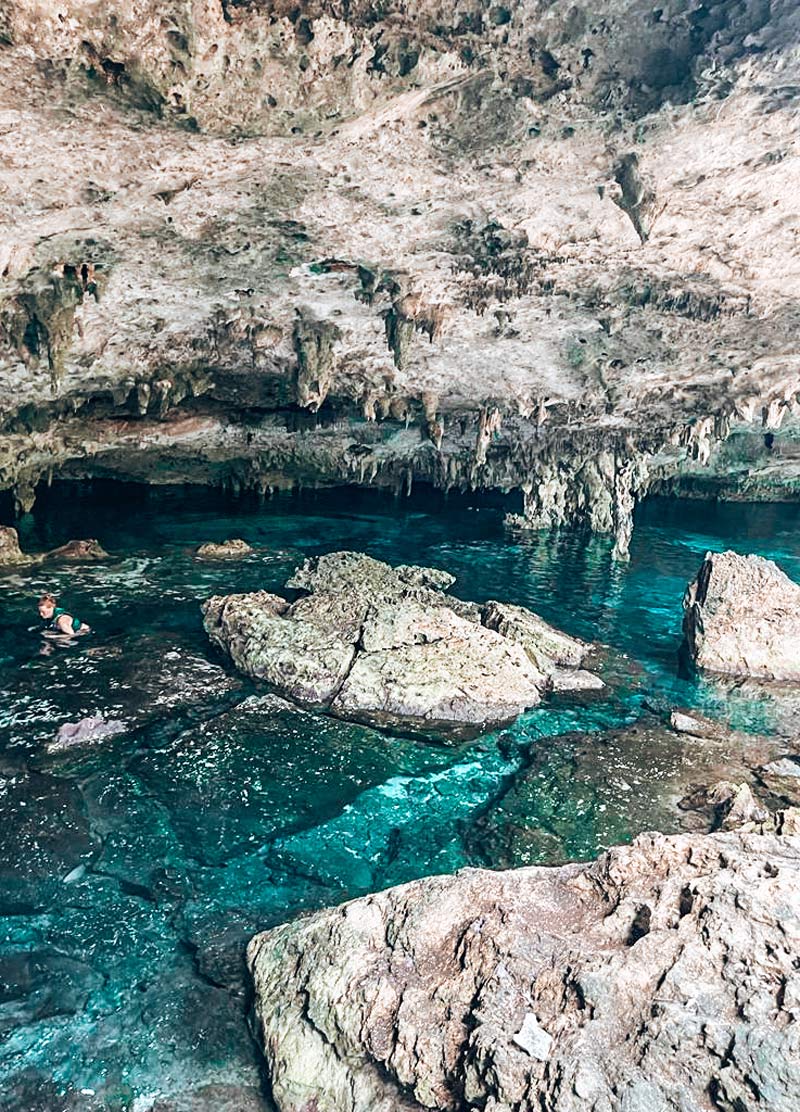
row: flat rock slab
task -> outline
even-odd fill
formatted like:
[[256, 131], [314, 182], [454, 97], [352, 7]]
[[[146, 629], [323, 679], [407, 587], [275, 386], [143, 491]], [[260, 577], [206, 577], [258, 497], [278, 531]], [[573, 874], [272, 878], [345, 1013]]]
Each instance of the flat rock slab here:
[[684, 600], [684, 632], [690, 654], [699, 668], [715, 673], [780, 681], [800, 682], [800, 586], [792, 580], [772, 561], [756, 556], [742, 556], [733, 552], [717, 553], [708, 552], [696, 578], [688, 587]]
[[255, 936], [247, 952], [255, 987], [255, 1021], [266, 1059], [272, 1093], [280, 1112], [398, 1112], [548, 1109], [552, 1112], [585, 1112], [589, 1109], [659, 1110], [705, 1108], [711, 1091], [718, 1107], [793, 1112], [800, 1106], [800, 1030], [794, 961], [800, 934], [800, 838], [772, 834], [728, 833], [712, 835], [642, 835], [631, 845], [610, 850], [592, 864], [498, 872], [467, 869], [454, 876], [428, 878], [345, 904]]
[[269, 683], [277, 691], [309, 705], [324, 707], [342, 717], [393, 728], [459, 735], [511, 721], [522, 711], [537, 704], [545, 690], [602, 687], [602, 680], [576, 668], [590, 647], [557, 631], [523, 608], [494, 603], [484, 609], [444, 593], [455, 581], [448, 572], [404, 565], [396, 568], [358, 552], [337, 552], [307, 561], [287, 582], [287, 587], [311, 592], [292, 604], [267, 592], [211, 598], [203, 604], [204, 624], [211, 640], [228, 653], [240, 671]]

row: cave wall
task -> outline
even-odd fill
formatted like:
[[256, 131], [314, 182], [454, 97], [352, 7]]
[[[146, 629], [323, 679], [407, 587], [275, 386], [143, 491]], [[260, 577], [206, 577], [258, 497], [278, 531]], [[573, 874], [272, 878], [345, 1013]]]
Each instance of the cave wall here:
[[285, 2], [281, 0], [83, 3], [11, 0], [0, 22], [0, 486], [13, 491], [19, 510], [31, 508], [37, 484], [55, 475], [220, 483], [256, 489], [347, 482], [407, 489], [416, 482], [524, 492], [523, 528], [579, 520], [616, 535], [620, 555], [627, 549], [634, 501], [651, 489], [724, 497], [798, 498], [798, 327], [800, 316], [798, 108], [800, 11], [789, 2], [546, 4]]

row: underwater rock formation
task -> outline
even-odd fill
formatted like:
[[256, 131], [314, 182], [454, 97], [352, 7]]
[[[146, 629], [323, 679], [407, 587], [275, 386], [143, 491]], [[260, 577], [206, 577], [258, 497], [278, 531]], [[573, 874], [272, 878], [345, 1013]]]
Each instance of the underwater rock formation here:
[[376, 725], [448, 733], [465, 729], [471, 732], [512, 720], [523, 710], [536, 704], [557, 676], [560, 691], [586, 687], [586, 674], [559, 665], [581, 663], [591, 647], [564, 635], [524, 608], [490, 602], [484, 609], [444, 593], [455, 579], [445, 571], [413, 566], [393, 567], [357, 552], [337, 552], [309, 560], [286, 582], [288, 587], [312, 592], [292, 604], [268, 592], [212, 597], [203, 604], [204, 625], [212, 641], [229, 654], [239, 670], [304, 703], [327, 707], [335, 715]]
[[771, 561], [758, 556], [742, 556], [730, 551], [723, 553], [708, 553], [695, 580], [688, 586], [684, 600], [684, 632], [691, 657], [699, 668], [715, 673], [780, 681], [800, 681], [800, 587]]
[[792, 1111], [800, 1102], [800, 1033], [795, 955], [800, 929], [800, 838], [772, 833], [725, 833], [705, 836], [642, 834], [632, 845], [611, 849], [594, 863], [498, 872], [468, 869], [454, 876], [428, 878], [345, 904], [259, 935], [249, 944], [248, 961], [255, 984], [255, 1022], [267, 1063], [271, 1090], [280, 1112], [410, 1112], [490, 1109], [494, 1112], [584, 1112], [588, 1109], [669, 1110], [706, 1107], [710, 1093], [717, 1108]]
[[514, 523], [537, 528], [576, 520], [615, 535], [618, 556], [627, 552], [634, 501], [655, 488], [729, 497], [798, 498], [800, 376], [793, 354], [800, 316], [795, 230], [798, 224], [798, 9], [792, 1], [652, 7], [629, 0], [561, 5], [393, 0], [384, 5], [228, 0], [181, 5], [9, 0], [0, 17], [0, 485], [27, 511], [48, 478], [97, 476], [211, 484], [258, 491], [325, 484], [363, 484], [399, 491], [414, 485], [518, 492], [524, 511]]

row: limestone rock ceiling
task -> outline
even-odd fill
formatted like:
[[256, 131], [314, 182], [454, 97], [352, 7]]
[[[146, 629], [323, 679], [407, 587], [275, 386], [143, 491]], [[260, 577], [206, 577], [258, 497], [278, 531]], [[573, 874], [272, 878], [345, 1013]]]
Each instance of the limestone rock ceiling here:
[[[702, 487], [704, 469], [728, 495], [796, 496], [800, 486], [796, 413], [800, 388], [800, 151], [800, 11], [793, 2], [545, 4], [292, 3], [232, 0], [180, 3], [16, 0], [0, 20], [0, 480], [24, 508], [47, 473], [121, 475], [160, 481], [200, 480], [266, 487], [301, 482], [433, 483], [523, 489], [528, 523], [539, 524], [585, 515], [596, 529], [614, 529], [624, 550], [634, 495], [683, 474]], [[749, 464], [735, 483], [733, 453], [716, 447], [734, 429]]]

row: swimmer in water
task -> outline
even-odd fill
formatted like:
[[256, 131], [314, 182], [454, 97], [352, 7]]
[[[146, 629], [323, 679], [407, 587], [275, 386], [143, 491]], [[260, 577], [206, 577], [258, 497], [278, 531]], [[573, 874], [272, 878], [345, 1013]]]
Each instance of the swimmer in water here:
[[64, 609], [58, 606], [56, 597], [50, 593], [44, 593], [38, 601], [38, 613], [44, 624], [42, 633], [50, 637], [70, 640], [76, 636], [90, 632], [90, 627]]

